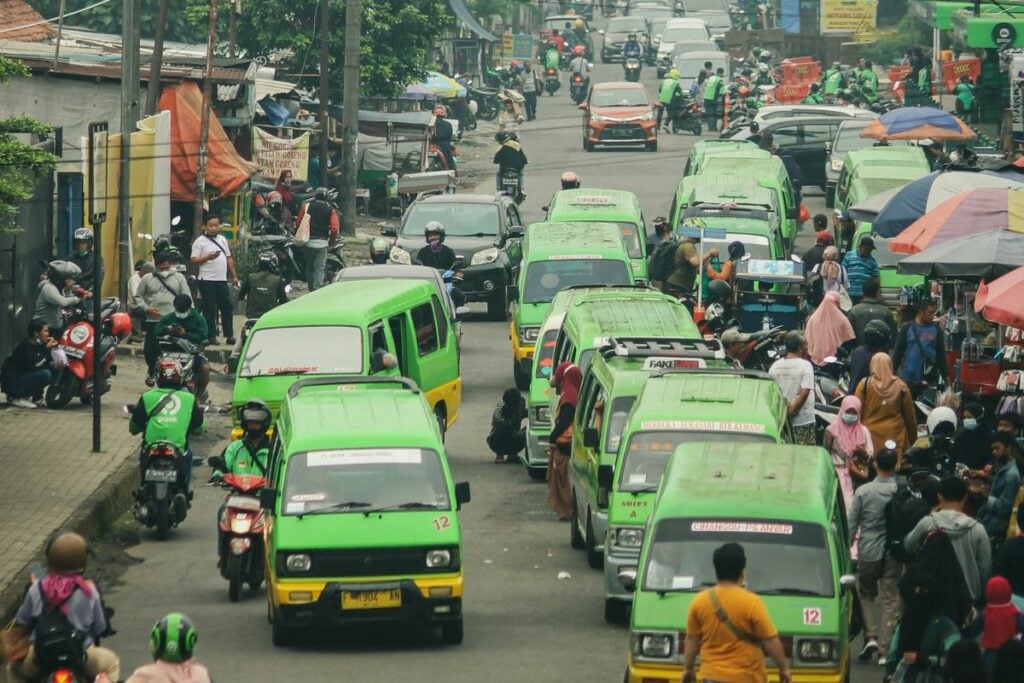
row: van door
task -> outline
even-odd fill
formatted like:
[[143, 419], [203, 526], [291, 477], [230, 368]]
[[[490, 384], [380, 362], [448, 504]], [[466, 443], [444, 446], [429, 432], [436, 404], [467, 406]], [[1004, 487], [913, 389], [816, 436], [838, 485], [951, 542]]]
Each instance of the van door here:
[[[367, 332], [370, 342], [368, 346], [368, 352], [371, 364], [373, 358], [373, 354], [378, 351], [384, 351], [393, 355], [401, 363], [391, 331], [389, 327], [385, 325], [383, 320], [378, 320], [367, 327]], [[378, 375], [400, 375], [400, 373], [394, 369], [389, 369], [379, 370], [375, 372], [371, 371], [369, 374]], [[373, 367], [369, 365], [367, 367]]]
[[435, 293], [430, 298], [412, 307], [401, 317], [407, 321], [409, 333], [404, 337], [406, 344], [405, 354], [408, 361], [408, 376], [415, 381], [427, 395], [428, 402], [437, 409], [440, 403], [450, 425], [458, 411], [459, 393], [452, 385], [457, 382], [459, 375], [458, 353], [450, 323], [443, 314], [439, 299]]

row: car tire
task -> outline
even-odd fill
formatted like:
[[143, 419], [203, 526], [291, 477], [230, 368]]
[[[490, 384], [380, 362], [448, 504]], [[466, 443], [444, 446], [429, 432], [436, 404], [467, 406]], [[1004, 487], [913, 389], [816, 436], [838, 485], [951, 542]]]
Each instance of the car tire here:
[[612, 624], [621, 624], [626, 622], [629, 610], [629, 604], [623, 601], [606, 598], [604, 606], [604, 618], [607, 623]]
[[645, 144], [646, 150], [650, 152], [657, 152], [658, 148], [658, 141], [650, 142]]
[[520, 368], [520, 362], [513, 360], [513, 375], [516, 388], [522, 391], [527, 391], [530, 386], [530, 378], [529, 373], [524, 373]]
[[595, 148], [594, 143], [590, 142], [588, 139], [584, 138], [583, 143], [583, 147], [586, 152], [593, 152]]
[[601, 63], [603, 64], [607, 64], [611, 62], [610, 56], [609, 55], [605, 50], [601, 50]]
[[586, 545], [584, 536], [580, 533], [578, 523], [579, 516], [575, 493], [572, 496], [570, 523], [570, 547], [577, 550], [584, 550]]
[[278, 618], [272, 618], [272, 642], [275, 647], [288, 647], [294, 644], [295, 640], [295, 634], [281, 623]]
[[489, 320], [501, 322], [507, 320], [508, 306], [508, 302], [507, 289], [503, 286], [492, 298], [487, 301], [487, 314]]
[[441, 626], [442, 641], [446, 644], [451, 645], [457, 645], [462, 643], [464, 638], [464, 633], [463, 618], [460, 616], [455, 620], [443, 623]]
[[546, 480], [547, 474], [547, 467], [526, 466], [526, 470], [531, 480], [538, 482], [542, 482]]
[[835, 195], [834, 191], [830, 192], [826, 189], [825, 200], [825, 204], [827, 208], [835, 208]]
[[439, 406], [437, 406], [434, 411], [441, 437], [442, 443], [444, 443], [447, 430], [447, 423], [444, 409]]
[[585, 540], [585, 549], [587, 557], [587, 562], [590, 567], [594, 569], [599, 569], [603, 568], [603, 551], [597, 550], [592, 521], [589, 509], [588, 508]]

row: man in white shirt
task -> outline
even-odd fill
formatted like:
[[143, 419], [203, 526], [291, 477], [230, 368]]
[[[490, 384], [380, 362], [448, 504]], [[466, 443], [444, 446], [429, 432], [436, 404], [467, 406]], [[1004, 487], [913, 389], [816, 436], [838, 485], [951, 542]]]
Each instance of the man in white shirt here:
[[204, 231], [193, 243], [191, 253], [191, 261], [199, 266], [198, 285], [202, 300], [203, 314], [206, 320], [210, 337], [207, 341], [208, 345], [216, 342], [217, 316], [219, 310], [221, 320], [221, 327], [228, 345], [233, 345], [235, 341], [233, 333], [233, 312], [228, 287], [228, 277], [235, 288], [239, 284], [237, 273], [228, 242], [220, 233], [220, 217], [211, 214], [206, 220]]
[[803, 334], [797, 331], [789, 331], [785, 337], [786, 357], [775, 361], [769, 369], [769, 374], [778, 384], [787, 402], [787, 411], [790, 418], [796, 444], [816, 445], [814, 404], [811, 396], [814, 386], [814, 373], [812, 364], [804, 357], [807, 350], [807, 344]]

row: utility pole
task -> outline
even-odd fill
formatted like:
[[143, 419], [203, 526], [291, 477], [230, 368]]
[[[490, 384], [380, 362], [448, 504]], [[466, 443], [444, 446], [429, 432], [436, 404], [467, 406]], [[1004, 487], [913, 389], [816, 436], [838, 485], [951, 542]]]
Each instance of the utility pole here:
[[229, 17], [229, 57], [233, 59], [237, 57], [237, 0], [230, 0]]
[[217, 20], [218, 0], [211, 0], [210, 8], [206, 58], [203, 87], [203, 96], [199, 140], [196, 185], [196, 194], [193, 221], [193, 234], [197, 236], [200, 232], [203, 224], [208, 139], [212, 104], [212, 77]]
[[122, 300], [127, 300], [127, 283], [132, 269], [130, 261], [131, 225], [131, 146], [130, 137], [139, 118], [140, 92], [140, 77], [139, 68], [140, 44], [141, 0], [123, 0], [122, 37], [121, 112], [120, 176], [118, 218], [118, 273], [119, 295]]
[[341, 222], [343, 232], [347, 235], [355, 235], [357, 170], [356, 165], [356, 151], [358, 132], [358, 118], [360, 78], [361, 0], [346, 0], [346, 16], [344, 62], [343, 103], [343, 165], [341, 179]]
[[[321, 41], [319, 67], [320, 73], [318, 98], [320, 103], [319, 121], [320, 131], [319, 157], [320, 179], [321, 185], [325, 187], [329, 185], [327, 178], [328, 154], [329, 119], [329, 73], [330, 19], [330, 0], [320, 0], [320, 37]], [[347, 50], [346, 52], [346, 68], [347, 66]]]
[[158, 0], [158, 11], [154, 33], [154, 43], [147, 86], [146, 115], [152, 115], [156, 113], [160, 92], [160, 86], [163, 52], [169, 0]]

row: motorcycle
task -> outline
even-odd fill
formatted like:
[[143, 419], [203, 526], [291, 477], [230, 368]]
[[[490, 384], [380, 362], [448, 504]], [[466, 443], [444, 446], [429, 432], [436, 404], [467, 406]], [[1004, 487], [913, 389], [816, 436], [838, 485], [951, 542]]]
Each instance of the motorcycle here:
[[681, 131], [688, 131], [698, 136], [702, 134], [702, 123], [704, 114], [700, 104], [694, 100], [683, 101], [682, 104], [675, 112], [671, 122], [672, 132], [677, 133]]
[[195, 365], [196, 355], [202, 352], [202, 346], [191, 342], [183, 337], [166, 335], [157, 338], [157, 342], [160, 353], [159, 360], [168, 359], [177, 361], [181, 369], [182, 386], [191, 393], [195, 394], [196, 380], [196, 369]]
[[586, 82], [581, 73], [573, 73], [570, 79], [570, 96], [573, 102], [578, 105], [586, 99], [587, 93]]
[[741, 355], [741, 362], [745, 368], [759, 370], [767, 372], [774, 361], [785, 355], [783, 348], [783, 338], [787, 330], [782, 326], [777, 326], [767, 330], [761, 330], [751, 333], [751, 338], [747, 343]]
[[521, 173], [514, 169], [508, 169], [501, 173], [501, 192], [513, 198], [518, 205], [526, 198], [520, 189]]
[[[243, 583], [248, 583], [251, 590], [257, 591], [264, 581], [263, 534], [265, 523], [264, 511], [260, 506], [259, 492], [266, 487], [266, 478], [257, 476], [226, 474], [221, 481], [221, 485], [230, 491], [217, 522], [219, 531], [227, 540], [220, 545], [220, 573], [229, 583], [229, 598], [231, 602], [239, 602]], [[211, 467], [226, 469], [224, 462], [218, 455], [210, 458]]]
[[494, 121], [499, 115], [501, 110], [501, 106], [497, 96], [499, 90], [488, 88], [470, 88], [468, 92], [471, 102], [475, 103], [477, 107], [476, 117], [481, 120], [488, 121]]
[[[94, 396], [96, 380], [94, 373], [95, 336], [92, 324], [92, 306], [87, 304], [73, 310], [69, 316], [58, 347], [67, 358], [67, 364], [58, 370], [45, 394], [46, 407], [58, 409], [65, 407], [76, 395], [83, 404], [89, 404]], [[101, 355], [102, 376], [99, 391], [101, 395], [109, 391], [111, 378], [118, 371], [114, 362], [118, 343], [128, 337], [131, 331], [131, 319], [128, 313], [119, 312], [120, 306], [118, 299], [111, 297], [101, 301], [101, 326], [98, 351]]]
[[547, 68], [545, 71], [545, 90], [551, 97], [561, 87], [560, 78], [557, 70], [553, 68]]
[[454, 143], [451, 147], [451, 157], [450, 161], [436, 144], [431, 143], [428, 148], [428, 171], [445, 171], [450, 170], [454, 171], [457, 167], [457, 151]]
[[[143, 447], [142, 484], [135, 492], [134, 516], [143, 526], [156, 529], [158, 540], [166, 540], [172, 527], [178, 526], [185, 520], [191, 495], [186, 478], [186, 455], [178, 448], [169, 442], [156, 442]], [[126, 406], [126, 412], [131, 412], [132, 406]]]
[[639, 57], [630, 55], [624, 59], [624, 76], [626, 81], [635, 82], [639, 81], [640, 77], [641, 64]]

